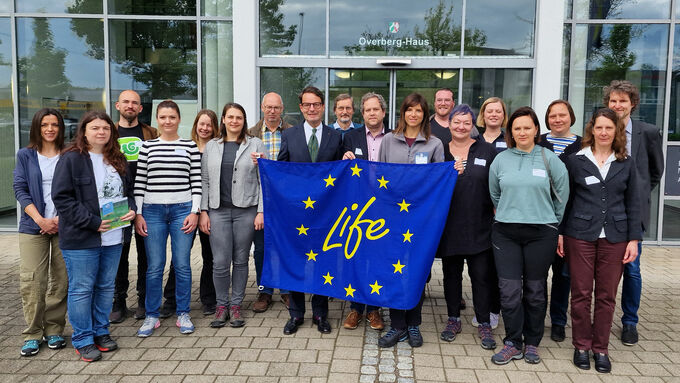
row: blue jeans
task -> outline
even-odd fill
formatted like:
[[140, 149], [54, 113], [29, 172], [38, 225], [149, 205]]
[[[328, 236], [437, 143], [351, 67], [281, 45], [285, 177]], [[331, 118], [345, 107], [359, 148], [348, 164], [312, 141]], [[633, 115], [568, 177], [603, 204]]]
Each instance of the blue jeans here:
[[[256, 271], [256, 283], [257, 283], [259, 292], [271, 295], [273, 295], [273, 288], [264, 286], [260, 284], [263, 266], [264, 250], [264, 230], [256, 230], [254, 236], [254, 250], [253, 254]], [[280, 294], [289, 294], [289, 291], [284, 289], [280, 289]]]
[[77, 349], [94, 343], [94, 337], [109, 334], [109, 315], [112, 309], [115, 280], [123, 244], [86, 249], [72, 250], [63, 249], [62, 253], [66, 266], [68, 277], [68, 317], [73, 329], [72, 340], [73, 347]]
[[184, 220], [191, 212], [191, 202], [172, 204], [143, 204], [142, 214], [146, 222], [148, 235], [145, 239], [144, 243], [146, 250], [148, 265], [146, 277], [146, 316], [159, 317], [159, 310], [162, 298], [162, 284], [163, 274], [166, 262], [166, 251], [168, 234], [171, 239], [172, 261], [175, 270], [176, 282], [175, 294], [176, 298], [176, 315], [190, 312], [191, 282], [190, 253], [195, 233], [184, 233], [181, 229]]
[[639, 319], [638, 316], [638, 311], [640, 304], [642, 281], [640, 269], [640, 259], [642, 251], [642, 241], [638, 241], [638, 257], [632, 262], [625, 264], [623, 275], [623, 282], [621, 298], [621, 303], [623, 314], [621, 320], [623, 325], [637, 325]]

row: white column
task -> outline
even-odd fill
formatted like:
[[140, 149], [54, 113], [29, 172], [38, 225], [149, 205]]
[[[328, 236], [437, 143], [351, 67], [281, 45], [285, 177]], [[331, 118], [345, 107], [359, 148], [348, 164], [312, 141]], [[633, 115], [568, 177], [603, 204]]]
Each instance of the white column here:
[[250, 0], [233, 0], [233, 73], [234, 101], [243, 106], [252, 124], [259, 120], [259, 91], [257, 81], [257, 73], [256, 60], [258, 52], [257, 45], [258, 24], [257, 13], [258, 2]]
[[[563, 66], [563, 39], [565, 0], [537, 0], [538, 9], [534, 56], [536, 60], [536, 66], [533, 86], [534, 90], [533, 102], [535, 111], [543, 125], [545, 111], [550, 102], [561, 97], [561, 78]], [[542, 126], [542, 131], [546, 132], [548, 127]]]

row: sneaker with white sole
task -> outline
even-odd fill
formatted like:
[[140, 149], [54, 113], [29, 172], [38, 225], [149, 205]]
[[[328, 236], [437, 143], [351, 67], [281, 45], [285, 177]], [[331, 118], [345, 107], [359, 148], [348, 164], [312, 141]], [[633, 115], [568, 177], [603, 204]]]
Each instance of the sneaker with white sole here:
[[142, 325], [137, 332], [137, 336], [143, 338], [148, 337], [153, 334], [154, 330], [160, 326], [159, 318], [155, 317], [147, 316], [146, 317]]
[[183, 313], [178, 316], [176, 323], [176, 326], [180, 328], [180, 333], [185, 334], [190, 334], [194, 332], [195, 328], [188, 313]]

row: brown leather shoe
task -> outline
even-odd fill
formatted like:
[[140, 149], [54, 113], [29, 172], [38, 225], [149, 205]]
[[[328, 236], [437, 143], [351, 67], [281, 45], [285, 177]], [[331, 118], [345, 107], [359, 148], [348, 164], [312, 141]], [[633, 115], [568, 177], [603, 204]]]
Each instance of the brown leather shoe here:
[[356, 329], [358, 326], [359, 322], [362, 318], [363, 315], [359, 313], [355, 310], [351, 310], [351, 311], [348, 315], [343, 324], [343, 327], [347, 329]]
[[378, 309], [377, 311], [372, 311], [368, 313], [367, 312], [366, 318], [371, 328], [377, 330], [383, 330], [384, 328], [384, 323], [381, 315]]
[[269, 294], [263, 293], [259, 293], [256, 301], [254, 302], [252, 310], [256, 313], [261, 313], [267, 311], [269, 307], [272, 303], [272, 296]]
[[286, 309], [289, 309], [289, 294], [281, 294], [280, 296], [281, 302], [285, 305]]

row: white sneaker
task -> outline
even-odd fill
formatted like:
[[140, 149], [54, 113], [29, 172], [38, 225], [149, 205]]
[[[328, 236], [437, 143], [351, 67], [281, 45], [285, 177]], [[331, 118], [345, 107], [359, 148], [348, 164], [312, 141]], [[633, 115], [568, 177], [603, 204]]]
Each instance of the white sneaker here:
[[496, 329], [498, 327], [499, 321], [499, 313], [490, 313], [490, 324], [492, 328], [492, 329]]
[[148, 337], [153, 334], [154, 330], [160, 326], [160, 322], [157, 317], [153, 317], [147, 316], [144, 321], [142, 325], [137, 332], [137, 336], [143, 338]]
[[188, 313], [183, 313], [178, 316], [178, 318], [176, 322], [176, 326], [180, 328], [180, 333], [185, 334], [189, 334], [193, 333], [195, 328]]

